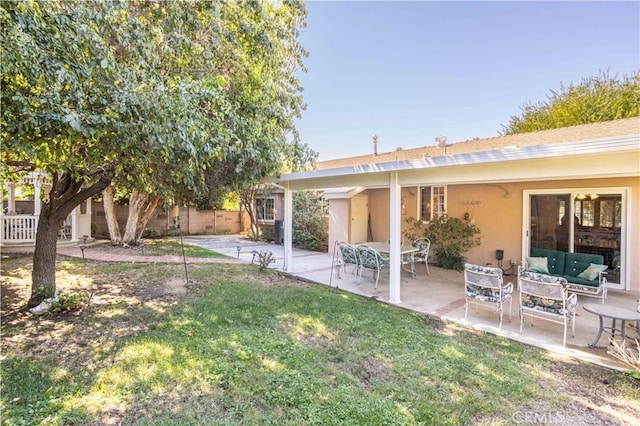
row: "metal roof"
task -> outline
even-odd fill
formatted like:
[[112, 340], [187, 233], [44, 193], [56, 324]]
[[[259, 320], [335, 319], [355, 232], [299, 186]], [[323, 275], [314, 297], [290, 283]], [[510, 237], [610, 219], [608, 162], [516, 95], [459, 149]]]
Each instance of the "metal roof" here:
[[521, 147], [517, 146], [510, 146], [499, 149], [485, 151], [435, 156], [425, 156], [420, 159], [415, 159], [365, 164], [291, 173], [272, 178], [270, 181], [278, 183], [311, 179], [339, 177], [345, 177], [353, 175], [387, 173], [391, 172], [414, 171], [423, 169], [516, 161], [523, 161], [537, 159], [570, 157], [580, 155], [628, 152], [636, 155], [640, 165], [640, 133], [627, 135], [569, 142], [565, 143], [545, 144]]

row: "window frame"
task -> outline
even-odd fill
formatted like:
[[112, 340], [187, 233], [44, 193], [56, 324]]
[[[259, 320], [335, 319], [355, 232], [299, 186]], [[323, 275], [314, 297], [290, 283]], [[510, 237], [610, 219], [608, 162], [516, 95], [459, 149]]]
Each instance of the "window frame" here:
[[[275, 206], [275, 196], [260, 196], [255, 198], [254, 203], [256, 214], [256, 220], [260, 223], [271, 223], [275, 222], [275, 215], [276, 211]], [[270, 202], [271, 204], [270, 213], [268, 203]], [[271, 217], [269, 219], [269, 212]]]
[[[424, 186], [419, 186], [419, 198], [418, 205], [419, 209], [418, 216], [422, 221], [427, 223], [435, 219], [447, 218], [447, 185], [426, 185]], [[425, 217], [423, 198], [424, 190], [429, 188], [429, 209], [428, 216]], [[434, 191], [435, 188], [439, 191]]]

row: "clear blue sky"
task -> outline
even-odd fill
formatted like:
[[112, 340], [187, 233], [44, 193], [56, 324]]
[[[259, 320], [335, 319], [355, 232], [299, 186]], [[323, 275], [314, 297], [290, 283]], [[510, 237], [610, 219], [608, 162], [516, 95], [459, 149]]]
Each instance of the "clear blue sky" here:
[[411, 2], [309, 1], [307, 26], [301, 33], [301, 42], [310, 55], [305, 62], [309, 72], [301, 75], [307, 109], [296, 123], [303, 141], [320, 154], [320, 160], [372, 153], [371, 135], [378, 134], [378, 152], [384, 152], [436, 144], [435, 137], [440, 134], [447, 136], [449, 142], [496, 136], [512, 115], [519, 115], [523, 104], [545, 100], [550, 91], [559, 89], [562, 83], [575, 83], [606, 70], [612, 75], [628, 74], [640, 68], [640, 2]]

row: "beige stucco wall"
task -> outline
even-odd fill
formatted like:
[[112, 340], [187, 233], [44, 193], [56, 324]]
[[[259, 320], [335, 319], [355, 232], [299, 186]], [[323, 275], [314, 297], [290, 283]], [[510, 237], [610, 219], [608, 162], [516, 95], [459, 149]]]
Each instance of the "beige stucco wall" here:
[[[631, 212], [627, 221], [628, 228], [629, 270], [628, 283], [632, 292], [640, 292], [640, 235], [640, 177], [627, 178], [549, 181], [500, 184], [502, 188], [492, 185], [447, 185], [447, 211], [449, 216], [463, 218], [465, 212], [469, 212], [471, 218], [481, 231], [482, 244], [465, 253], [470, 262], [480, 264], [490, 263], [497, 265], [495, 254], [496, 249], [504, 250], [503, 268], [509, 268], [509, 259], [514, 259], [519, 263], [522, 259], [523, 231], [523, 207], [525, 190], [545, 190], [588, 188], [630, 188], [629, 201]], [[385, 241], [389, 239], [389, 189], [373, 189], [368, 191], [370, 207], [373, 241]], [[406, 213], [402, 218], [416, 216], [417, 208], [417, 187], [402, 188], [402, 196], [406, 206]], [[504, 188], [509, 194], [506, 198]], [[407, 226], [403, 221], [403, 229]]]
[[329, 250], [333, 250], [336, 242], [349, 242], [348, 238], [349, 232], [349, 199], [343, 198], [345, 199], [335, 199], [329, 200], [329, 227], [328, 244]]

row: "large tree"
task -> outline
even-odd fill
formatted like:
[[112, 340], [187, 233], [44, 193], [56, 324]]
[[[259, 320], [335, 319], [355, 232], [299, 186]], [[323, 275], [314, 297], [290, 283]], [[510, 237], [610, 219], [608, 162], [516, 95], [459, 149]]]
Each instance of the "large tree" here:
[[[242, 110], [229, 94], [229, 87], [235, 76], [255, 75], [256, 82], [262, 77], [246, 58], [262, 55], [265, 63], [276, 63], [291, 80], [287, 83], [269, 80], [269, 90], [279, 102], [273, 104], [274, 116], [271, 125], [276, 127], [301, 110], [302, 102], [294, 76], [304, 52], [295, 39], [298, 29], [285, 27], [304, 24], [304, 6], [299, 3], [193, 1], [189, 2], [135, 1], [92, 2], [31, 0], [22, 2], [4, 2], [0, 4], [0, 18], [3, 46], [1, 59], [3, 164], [9, 169], [40, 169], [49, 173], [54, 181], [51, 193], [43, 205], [37, 232], [30, 306], [53, 294], [55, 287], [55, 250], [58, 231], [65, 218], [79, 203], [103, 190], [116, 178], [120, 184], [144, 194], [182, 199], [205, 188], [205, 172], [235, 159], [242, 159], [240, 172], [253, 164], [261, 165], [260, 156], [272, 142], [275, 157], [284, 152], [282, 139], [252, 139], [261, 149], [238, 149], [240, 140], [233, 131], [251, 122], [253, 115]], [[257, 97], [241, 104], [246, 108], [263, 104], [264, 98]], [[275, 44], [273, 38], [259, 38], [270, 30], [284, 41]], [[280, 45], [295, 49], [273, 54]]]
[[501, 134], [505, 135], [530, 132], [633, 117], [640, 115], [640, 71], [636, 71], [629, 76], [610, 76], [608, 72], [602, 72], [596, 76], [583, 79], [580, 84], [562, 84], [558, 91], [551, 91], [546, 100], [535, 103], [528, 103], [523, 106], [521, 115], [511, 117], [509, 123], [503, 126]]
[[[302, 60], [307, 54], [298, 42], [299, 28], [305, 25], [306, 10], [301, 2], [284, 2], [278, 6], [271, 2], [226, 2], [220, 10], [221, 26], [234, 42], [222, 45], [216, 67], [222, 69], [225, 78], [224, 95], [228, 112], [224, 118], [223, 125], [229, 136], [222, 156], [217, 159], [215, 167], [208, 167], [203, 174], [206, 190], [199, 187], [195, 191], [189, 187], [180, 192], [166, 190], [167, 186], [164, 179], [147, 179], [144, 189], [138, 186], [129, 199], [129, 218], [123, 241], [133, 245], [141, 235], [148, 217], [137, 211], [150, 211], [150, 206], [160, 198], [170, 199], [176, 202], [201, 204], [205, 200], [214, 200], [238, 186], [251, 185], [263, 178], [291, 165], [300, 163], [299, 159], [309, 157], [309, 151], [306, 145], [299, 143], [293, 119], [299, 116], [304, 106], [300, 93], [301, 89], [296, 73], [304, 68]], [[139, 197], [144, 197], [145, 202], [139, 202]], [[132, 186], [130, 179], [126, 186]]]

